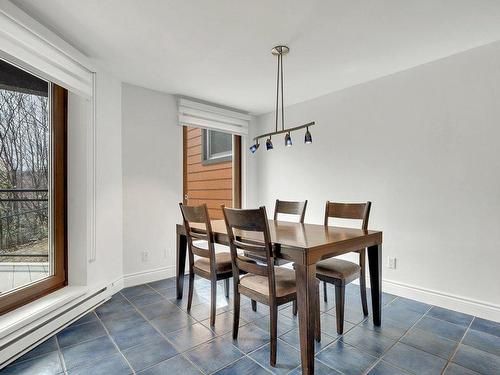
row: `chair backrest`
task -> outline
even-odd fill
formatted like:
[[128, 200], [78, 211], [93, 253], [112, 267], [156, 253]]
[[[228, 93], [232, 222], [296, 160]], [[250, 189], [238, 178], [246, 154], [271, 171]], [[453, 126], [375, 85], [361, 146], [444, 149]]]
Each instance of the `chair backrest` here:
[[278, 214], [296, 215], [299, 216], [299, 222], [304, 223], [305, 214], [307, 205], [307, 200], [302, 202], [288, 201], [277, 200], [276, 201], [274, 215], [274, 220], [278, 220]]
[[[233, 276], [235, 281], [239, 281], [239, 276], [240, 270], [245, 272], [268, 277], [271, 297], [276, 297], [274, 267], [274, 259], [268, 221], [265, 207], [261, 207], [257, 209], [233, 209], [222, 207], [229, 240], [233, 269]], [[257, 264], [253, 261], [239, 255], [237, 249], [241, 249], [247, 252], [252, 253], [265, 260], [265, 265]], [[240, 231], [244, 231], [251, 235], [252, 239], [246, 239], [242, 237]]]
[[[191, 267], [194, 262], [194, 258], [193, 254], [201, 257], [210, 259], [211, 268], [213, 265], [215, 272], [215, 248], [213, 234], [211, 224], [209, 217], [207, 205], [205, 204], [198, 206], [189, 206], [179, 203], [182, 214], [188, 242], [189, 259]], [[197, 245], [202, 241], [207, 243], [207, 247], [204, 248]], [[198, 224], [193, 227], [192, 224]]]
[[351, 219], [358, 220], [362, 220], [361, 229], [368, 230], [368, 224], [371, 206], [371, 202], [369, 201], [365, 203], [342, 203], [326, 201], [324, 224], [326, 227], [329, 223], [329, 218]]

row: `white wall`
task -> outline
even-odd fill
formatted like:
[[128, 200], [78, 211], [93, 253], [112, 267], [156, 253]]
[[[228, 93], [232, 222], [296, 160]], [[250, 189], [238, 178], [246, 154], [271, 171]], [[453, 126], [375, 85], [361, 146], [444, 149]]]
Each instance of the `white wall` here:
[[[303, 145], [303, 133], [294, 133], [294, 147], [284, 148], [282, 139], [275, 139], [275, 150], [267, 152], [261, 148], [251, 162], [257, 174], [258, 195], [249, 205], [265, 204], [271, 208], [275, 199], [309, 199], [306, 221], [322, 223], [325, 200], [350, 201], [373, 201], [370, 228], [384, 230], [383, 276], [385, 289], [434, 303], [500, 320], [500, 278], [497, 271], [500, 260], [500, 98], [500, 43], [476, 49], [287, 108], [286, 121], [289, 126], [314, 121], [318, 124], [311, 129], [314, 144]], [[264, 132], [273, 128], [274, 113], [258, 117], [259, 131]], [[390, 270], [385, 267], [387, 256], [397, 257], [397, 270]]]
[[89, 180], [91, 171], [87, 169], [89, 158], [89, 140], [93, 137], [89, 134], [90, 112], [90, 102], [72, 93], [69, 94], [68, 115], [68, 221], [68, 272], [70, 285], [105, 285], [121, 277], [123, 268], [122, 223], [122, 187], [121, 114], [121, 82], [106, 72], [100, 71], [97, 73], [96, 154], [96, 260], [89, 263], [89, 242], [87, 237], [89, 208], [92, 203], [88, 201]]
[[[174, 96], [126, 84], [122, 85], [122, 99], [123, 199], [123, 253], [124, 257], [123, 272], [126, 285], [172, 276], [175, 274], [175, 224], [181, 221], [178, 204], [182, 199], [182, 128], [177, 125], [177, 102]], [[143, 263], [141, 254], [144, 250], [148, 252], [148, 260]]]

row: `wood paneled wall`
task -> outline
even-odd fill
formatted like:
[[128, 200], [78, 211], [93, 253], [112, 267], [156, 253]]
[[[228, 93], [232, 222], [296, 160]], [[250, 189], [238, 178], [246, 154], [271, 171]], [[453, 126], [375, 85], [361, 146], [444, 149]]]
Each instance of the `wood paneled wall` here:
[[198, 128], [192, 128], [188, 127], [186, 132], [185, 155], [185, 174], [185, 192], [188, 197], [186, 204], [191, 205], [197, 205], [205, 203], [208, 205], [210, 217], [213, 219], [223, 219], [220, 205], [223, 204], [229, 207], [233, 207], [232, 180], [232, 162], [230, 161], [216, 164], [202, 165], [202, 147], [201, 142], [202, 130]]

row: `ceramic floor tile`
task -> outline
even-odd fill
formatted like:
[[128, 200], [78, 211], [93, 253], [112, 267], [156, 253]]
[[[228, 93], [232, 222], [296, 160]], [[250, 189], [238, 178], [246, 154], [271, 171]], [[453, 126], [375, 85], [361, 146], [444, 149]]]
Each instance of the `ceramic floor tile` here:
[[263, 367], [275, 374], [287, 374], [300, 365], [300, 352], [279, 339], [277, 341], [277, 355], [276, 364], [273, 368], [270, 364], [270, 345], [269, 343], [248, 355]]
[[41, 355], [47, 354], [58, 350], [57, 342], [55, 336], [52, 336], [52, 337], [48, 339], [25, 354], [18, 359], [17, 358], [17, 362], [19, 362], [27, 360], [32, 359]]
[[382, 361], [381, 361], [375, 365], [368, 373], [368, 375], [408, 375], [411, 374], [403, 370], [393, 366], [386, 362]]
[[473, 316], [466, 314], [443, 308], [434, 306], [427, 314], [428, 316], [446, 321], [452, 323], [466, 327], [468, 327], [472, 320]]
[[497, 356], [500, 356], [500, 337], [483, 332], [471, 329], [467, 331], [467, 332], [462, 342], [463, 344], [468, 345], [481, 350], [486, 351]]
[[371, 319], [366, 320], [358, 325], [368, 329], [379, 333], [384, 336], [395, 340], [399, 340], [407, 331], [411, 327], [412, 323], [391, 320], [383, 316], [382, 320], [382, 324], [376, 327]]
[[471, 325], [471, 329], [491, 334], [500, 337], [500, 323], [476, 317], [475, 316], [474, 320]]
[[152, 325], [147, 322], [145, 322], [121, 331], [111, 334], [111, 336], [121, 351], [122, 350], [127, 349], [133, 347], [137, 345], [144, 345], [148, 344], [152, 342], [160, 342], [164, 340], [162, 336], [154, 329]]
[[[298, 328], [296, 328], [279, 337], [288, 344], [295, 348], [295, 349], [300, 350], [300, 343], [299, 332]], [[320, 343], [315, 341], [315, 351], [316, 353], [325, 348], [337, 339], [323, 333], [322, 334]]]
[[96, 375], [103, 375], [118, 374], [123, 375], [132, 374], [132, 370], [127, 363], [120, 352], [113, 355], [96, 361], [91, 361], [88, 366], [77, 367], [69, 370], [67, 375], [85, 375], [89, 374]]
[[482, 375], [474, 371], [458, 365], [450, 362], [444, 372], [444, 375]]
[[[210, 325], [210, 319], [207, 319], [201, 322], [204, 326], [210, 329], [217, 335], [223, 335], [229, 332], [232, 332], [233, 322], [234, 317], [232, 312], [224, 312], [216, 316], [215, 324], [212, 328]], [[246, 321], [240, 317], [239, 322], [240, 327], [246, 324]]]
[[172, 342], [175, 347], [179, 352], [183, 352], [210, 340], [215, 337], [214, 333], [200, 323], [196, 323], [196, 324], [189, 326], [177, 331], [169, 333], [167, 337], [171, 343]]
[[30, 360], [19, 362], [14, 362], [0, 371], [0, 374], [4, 375], [8, 374], [11, 375], [53, 375], [62, 373], [63, 369], [58, 352], [53, 352], [42, 355]]
[[185, 353], [186, 357], [200, 369], [206, 373], [211, 373], [220, 369], [237, 360], [243, 356], [242, 352], [222, 338], [217, 338], [199, 346], [192, 350]]
[[194, 375], [198, 375], [203, 374], [199, 370], [182, 355], [178, 355], [174, 357], [159, 363], [142, 371], [137, 374], [140, 375], [162, 375], [171, 374]]
[[152, 288], [157, 290], [160, 289], [171, 288], [175, 288], [176, 282], [175, 278], [166, 278], [168, 279], [164, 279], [156, 281], [147, 284]]
[[102, 337], [66, 348], [62, 348], [62, 352], [67, 370], [75, 367], [87, 365], [95, 360], [116, 354], [118, 351], [116, 347], [112, 342], [108, 336]]
[[128, 287], [121, 290], [121, 294], [127, 298], [130, 298], [135, 297], [142, 294], [151, 292], [153, 289], [149, 286], [147, 284], [144, 284], [135, 286], [131, 287]]
[[341, 339], [348, 344], [357, 348], [362, 351], [372, 355], [372, 356], [379, 357], [384, 353], [392, 346], [394, 345], [396, 341], [386, 337], [377, 332], [368, 329], [361, 326], [357, 326], [351, 330], [346, 334]]
[[163, 315], [156, 318], [150, 320], [150, 323], [163, 334], [167, 334], [192, 325], [198, 322], [186, 313], [179, 310], [171, 313], [165, 316]]
[[383, 360], [398, 367], [417, 374], [435, 375], [439, 375], [446, 365], [447, 361], [441, 358], [407, 345], [398, 342], [394, 347], [389, 350], [383, 358]]
[[151, 290], [153, 291], [145, 293], [129, 298], [130, 302], [137, 307], [140, 307], [152, 304], [152, 303], [156, 303], [166, 301], [166, 298], [156, 291]]
[[358, 375], [362, 373], [372, 365], [377, 359], [377, 358], [363, 352], [356, 348], [345, 343], [340, 340], [338, 340], [324, 350], [317, 354], [317, 358], [329, 366], [347, 375]]
[[399, 297], [391, 303], [391, 306], [398, 307], [406, 309], [422, 314], [426, 313], [431, 307], [431, 305], [409, 299], [403, 297]]
[[220, 370], [215, 373], [217, 375], [268, 375], [271, 373], [265, 369], [256, 362], [248, 357], [246, 356]]
[[155, 365], [165, 360], [176, 356], [178, 352], [170, 343], [165, 340], [161, 342], [156, 342], [146, 345], [140, 345], [123, 351], [124, 356], [135, 371], [138, 372], [142, 370]]
[[492, 354], [472, 347], [467, 345], [460, 345], [454, 357], [452, 358], [452, 362], [485, 375], [498, 375], [500, 367], [500, 357], [496, 356]]
[[[322, 362], [316, 359], [314, 364], [315, 368], [315, 374], [318, 375], [342, 375], [341, 373], [333, 369]], [[302, 370], [301, 366], [299, 366], [293, 370], [290, 374], [291, 375], [300, 375], [302, 374]]]
[[[192, 316], [187, 314], [187, 281], [180, 301], [176, 299], [175, 278], [170, 278], [147, 284], [124, 289], [91, 313], [87, 314], [50, 339], [35, 348], [4, 369], [0, 370], [0, 374], [48, 374], [69, 375], [81, 374], [106, 375], [136, 373], [144, 375], [175, 374], [187, 375], [204, 373], [231, 374], [301, 373], [298, 328], [298, 317], [293, 315], [291, 302], [279, 307], [277, 368], [269, 366], [269, 307], [258, 303], [257, 313], [252, 311], [250, 299], [242, 295], [239, 335], [237, 340], [232, 340], [233, 302], [224, 296], [223, 283], [219, 282], [217, 288], [218, 313], [215, 328], [209, 329], [210, 282], [196, 277]], [[383, 293], [382, 326], [373, 326], [371, 313], [367, 319], [362, 315], [359, 285], [349, 284], [346, 289], [346, 312], [343, 337], [336, 334], [334, 288], [328, 287], [329, 303], [321, 303], [326, 313], [321, 314], [322, 342], [316, 345], [317, 356], [315, 362], [316, 374], [337, 374], [406, 375], [410, 374], [479, 375], [499, 374], [500, 362], [500, 324], [487, 320]], [[371, 312], [371, 297], [368, 289], [368, 304]]]
[[452, 356], [458, 344], [457, 342], [423, 331], [417, 328], [412, 328], [400, 341], [406, 344], [443, 358], [447, 360]]
[[261, 329], [254, 324], [252, 323], [246, 325], [239, 328], [238, 332], [238, 336], [236, 340], [232, 340], [232, 331], [223, 336], [227, 340], [243, 352], [246, 353], [253, 351], [269, 342], [269, 332]]
[[443, 320], [432, 318], [425, 316], [414, 326], [417, 328], [425, 331], [429, 333], [437, 335], [457, 342], [461, 340], [466, 330], [466, 327], [447, 322]]
[[100, 321], [82, 324], [75, 326], [70, 326], [64, 329], [57, 334], [57, 339], [59, 343], [60, 347], [65, 347], [73, 345], [89, 340], [94, 339], [98, 337], [104, 336], [107, 334], [102, 325]]

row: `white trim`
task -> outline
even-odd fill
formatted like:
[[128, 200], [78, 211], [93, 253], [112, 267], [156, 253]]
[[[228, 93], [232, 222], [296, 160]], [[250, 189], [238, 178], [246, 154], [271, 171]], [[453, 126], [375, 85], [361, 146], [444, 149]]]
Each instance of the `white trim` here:
[[96, 244], [97, 238], [96, 214], [97, 208], [97, 131], [96, 127], [97, 119], [97, 76], [94, 72], [92, 79], [92, 88], [93, 92], [92, 101], [90, 108], [90, 119], [89, 126], [87, 130], [87, 192], [87, 237], [89, 246], [88, 251], [88, 262], [94, 262], [97, 258], [97, 248]]
[[184, 126], [192, 126], [218, 130], [235, 134], [242, 135], [248, 134], [248, 126], [252, 116], [235, 111], [226, 109], [220, 107], [182, 98], [179, 98], [178, 111], [179, 125]]
[[406, 284], [390, 280], [383, 280], [383, 291], [430, 304], [468, 314], [495, 321], [500, 322], [500, 306], [486, 302], [473, 299], [452, 294]]
[[138, 285], [155, 281], [176, 276], [176, 265], [147, 270], [129, 274], [123, 276], [123, 287], [128, 287]]
[[8, 1], [4, 0], [1, 5], [0, 12], [0, 56], [34, 73], [71, 91], [88, 98], [92, 98], [92, 73], [90, 61], [83, 55], [45, 27]]
[[[430, 289], [386, 279], [382, 279], [382, 291], [388, 293], [407, 298], [468, 314], [493, 321], [500, 322], [500, 305], [465, 297]], [[367, 286], [370, 286], [370, 280], [367, 276]]]

